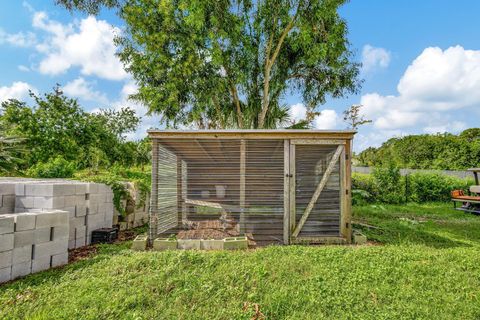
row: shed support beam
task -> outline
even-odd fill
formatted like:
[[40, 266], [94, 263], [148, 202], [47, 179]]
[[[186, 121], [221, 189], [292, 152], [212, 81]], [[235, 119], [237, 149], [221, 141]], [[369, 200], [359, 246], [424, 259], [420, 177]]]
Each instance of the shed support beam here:
[[293, 237], [297, 237], [308, 218], [310, 214], [322, 191], [327, 183], [330, 176], [332, 172], [344, 149], [344, 145], [339, 145], [336, 150], [326, 170], [311, 199], [301, 218], [292, 235]]
[[246, 170], [246, 142], [243, 138], [240, 142], [240, 184], [239, 193], [240, 215], [240, 222], [239, 220], [240, 228], [240, 232], [241, 234], [245, 233], [245, 194], [246, 176], [245, 178]]

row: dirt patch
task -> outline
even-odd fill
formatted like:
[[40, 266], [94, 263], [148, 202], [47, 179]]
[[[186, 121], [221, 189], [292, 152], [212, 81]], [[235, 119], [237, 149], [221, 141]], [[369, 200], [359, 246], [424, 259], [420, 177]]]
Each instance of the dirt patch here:
[[88, 259], [95, 255], [98, 251], [98, 249], [96, 245], [88, 245], [90, 246], [86, 246], [70, 250], [69, 251], [69, 263], [72, 263], [77, 261], [84, 260]]

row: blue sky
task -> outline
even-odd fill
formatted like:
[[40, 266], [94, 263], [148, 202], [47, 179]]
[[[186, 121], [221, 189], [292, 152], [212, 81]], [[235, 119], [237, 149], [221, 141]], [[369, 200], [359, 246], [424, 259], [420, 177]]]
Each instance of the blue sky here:
[[[365, 81], [359, 95], [337, 100], [329, 99], [325, 105], [318, 107], [322, 114], [313, 122], [318, 129], [344, 129], [341, 112], [351, 104], [363, 103], [366, 116], [374, 122], [359, 129], [355, 144], [357, 151], [369, 146], [377, 146], [390, 137], [416, 133], [458, 132], [470, 127], [479, 126], [480, 110], [480, 44], [478, 34], [480, 27], [480, 1], [425, 0], [417, 1], [353, 0], [341, 9], [341, 15], [348, 21], [349, 37], [357, 61], [363, 62], [362, 77]], [[136, 86], [114, 55], [113, 34], [121, 31], [122, 23], [113, 13], [104, 11], [97, 18], [81, 14], [72, 14], [54, 4], [54, 0], [31, 0], [27, 2], [0, 0], [0, 101], [10, 98], [28, 99], [28, 89], [41, 93], [47, 92], [57, 83], [63, 85], [65, 94], [78, 98], [84, 108], [90, 111], [103, 107], [131, 106], [143, 117], [146, 109], [127, 100], [128, 95], [135, 92]], [[158, 126], [158, 117], [144, 117], [142, 125], [130, 138], [135, 139], [143, 136], [149, 127]], [[285, 100], [292, 108], [292, 117], [301, 117], [305, 110], [298, 97], [288, 95]]]

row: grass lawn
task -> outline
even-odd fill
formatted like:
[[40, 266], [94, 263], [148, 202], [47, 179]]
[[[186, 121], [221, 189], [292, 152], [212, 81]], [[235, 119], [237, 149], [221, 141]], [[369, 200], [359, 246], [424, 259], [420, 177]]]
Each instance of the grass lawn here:
[[71, 319], [75, 318], [90, 319], [262, 319], [260, 312], [269, 319], [480, 319], [480, 217], [454, 211], [448, 204], [404, 205], [402, 206], [367, 206], [354, 208], [354, 219], [365, 234], [379, 245], [353, 246], [300, 246], [274, 247], [238, 252], [193, 252], [187, 251], [134, 253], [128, 249], [129, 243], [101, 246], [99, 254], [92, 258], [58, 269], [36, 274], [0, 287], [0, 318]]

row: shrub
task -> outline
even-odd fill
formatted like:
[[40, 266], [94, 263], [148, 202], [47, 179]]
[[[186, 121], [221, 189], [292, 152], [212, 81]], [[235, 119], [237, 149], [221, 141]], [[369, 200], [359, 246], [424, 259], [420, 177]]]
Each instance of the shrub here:
[[374, 178], [371, 174], [353, 173], [352, 176], [352, 200], [353, 204], [363, 204], [376, 201], [378, 194], [378, 189]]
[[438, 173], [415, 173], [408, 176], [408, 191], [409, 199], [415, 202], [442, 201], [448, 201], [450, 198], [450, 193], [452, 190], [459, 189], [466, 191], [472, 183], [474, 182], [468, 179], [463, 179], [445, 175]]
[[52, 159], [47, 162], [40, 162], [31, 167], [27, 170], [26, 175], [30, 177], [43, 178], [68, 178], [72, 177], [74, 173], [77, 165], [73, 162], [65, 160], [62, 156], [57, 156], [56, 158]]
[[386, 167], [374, 168], [373, 173], [373, 177], [375, 181], [377, 190], [378, 190], [377, 199], [381, 202], [395, 204], [397, 204], [405, 201], [405, 179], [401, 177], [399, 169], [392, 165]]

